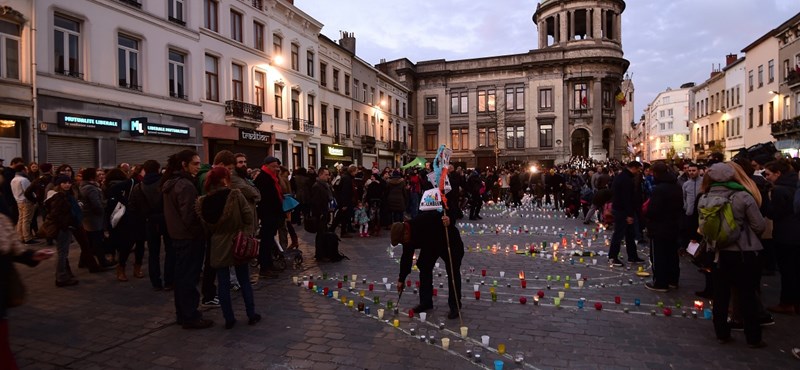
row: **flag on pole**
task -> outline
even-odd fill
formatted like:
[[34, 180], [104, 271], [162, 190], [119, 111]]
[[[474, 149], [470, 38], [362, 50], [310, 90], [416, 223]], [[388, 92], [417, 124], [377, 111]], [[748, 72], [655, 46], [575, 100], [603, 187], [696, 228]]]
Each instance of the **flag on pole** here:
[[580, 103], [583, 108], [587, 107], [588, 105], [588, 96], [586, 95], [585, 94], [582, 98]]
[[627, 102], [626, 98], [626, 94], [618, 87], [616, 93], [616, 99], [620, 105], [624, 107], [625, 106]]

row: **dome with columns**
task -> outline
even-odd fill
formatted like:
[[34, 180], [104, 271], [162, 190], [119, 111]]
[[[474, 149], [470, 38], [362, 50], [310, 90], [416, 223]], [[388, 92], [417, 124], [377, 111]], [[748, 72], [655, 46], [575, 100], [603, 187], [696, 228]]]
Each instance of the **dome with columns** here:
[[543, 0], [539, 4], [532, 18], [538, 29], [538, 48], [558, 47], [578, 43], [586, 44], [591, 43], [614, 47], [621, 49], [621, 15], [626, 6], [624, 0]]

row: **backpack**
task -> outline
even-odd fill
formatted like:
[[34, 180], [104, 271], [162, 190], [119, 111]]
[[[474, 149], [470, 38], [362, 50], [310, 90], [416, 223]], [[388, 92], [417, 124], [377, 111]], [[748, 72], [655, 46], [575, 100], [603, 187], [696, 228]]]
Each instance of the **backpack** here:
[[326, 259], [332, 262], [337, 262], [349, 258], [339, 252], [339, 246], [340, 238], [333, 232], [323, 232], [318, 239], [315, 248], [315, 259]]
[[741, 227], [735, 222], [732, 205], [732, 199], [736, 193], [732, 193], [730, 196], [726, 197], [716, 195], [706, 194], [702, 195], [698, 203], [699, 225], [698, 230], [707, 243], [709, 250], [715, 250], [737, 242], [741, 232]]

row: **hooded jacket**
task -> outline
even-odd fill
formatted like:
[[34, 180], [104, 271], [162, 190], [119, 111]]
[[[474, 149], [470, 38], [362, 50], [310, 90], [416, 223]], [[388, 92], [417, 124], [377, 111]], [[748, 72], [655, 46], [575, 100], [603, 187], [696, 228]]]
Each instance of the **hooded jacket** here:
[[[238, 172], [232, 170], [231, 175], [231, 180], [230, 189], [238, 189], [246, 199], [253, 215], [253, 219], [257, 219], [256, 206], [261, 199], [261, 195], [258, 189], [244, 178], [240, 176]], [[258, 223], [254, 222], [252, 226], [251, 234], [256, 235]]]
[[247, 233], [251, 232], [255, 223], [254, 214], [247, 200], [239, 189], [221, 188], [198, 198], [195, 208], [198, 216], [202, 221], [205, 228], [210, 234], [210, 265], [214, 268], [220, 268], [232, 266], [238, 263], [233, 257], [232, 242], [238, 233], [243, 231]]
[[104, 230], [104, 212], [105, 206], [103, 200], [102, 190], [96, 182], [91, 182], [83, 181], [79, 189], [80, 199], [82, 204], [83, 218], [83, 226], [86, 231], [100, 231]]
[[387, 182], [386, 192], [387, 192], [386, 200], [387, 206], [389, 211], [397, 212], [401, 212], [406, 209], [408, 202], [408, 195], [406, 187], [406, 183], [404, 179], [400, 177], [391, 177]]
[[[754, 198], [746, 191], [731, 189], [722, 185], [712, 185], [708, 192], [708, 196], [717, 196], [731, 199], [731, 204], [735, 222], [741, 229], [738, 241], [721, 248], [720, 251], [759, 251], [763, 249], [761, 242], [757, 236], [764, 232], [766, 225], [766, 220], [762, 215]], [[715, 183], [721, 183], [734, 181], [734, 169], [725, 163], [718, 163], [711, 166], [706, 174]]]
[[177, 240], [202, 240], [204, 236], [203, 229], [200, 221], [195, 210], [195, 205], [198, 195], [198, 191], [194, 179], [190, 174], [183, 172], [176, 172], [162, 186], [164, 209], [164, 214], [167, 226], [167, 230], [170, 237]]
[[766, 207], [768, 217], [774, 221], [773, 226], [773, 239], [778, 243], [795, 247], [800, 247], [800, 214], [794, 208], [794, 204], [796, 197], [796, 193], [800, 192], [797, 187], [798, 183], [798, 173], [790, 172], [788, 173], [782, 173], [780, 177], [775, 181], [768, 207]]

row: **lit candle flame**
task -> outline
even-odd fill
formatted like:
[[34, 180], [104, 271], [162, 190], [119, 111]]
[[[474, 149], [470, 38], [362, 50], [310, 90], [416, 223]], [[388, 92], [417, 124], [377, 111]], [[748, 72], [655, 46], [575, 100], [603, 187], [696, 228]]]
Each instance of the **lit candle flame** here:
[[519, 274], [519, 278], [520, 280], [524, 280], [525, 279], [525, 275], [524, 271], [520, 271]]

